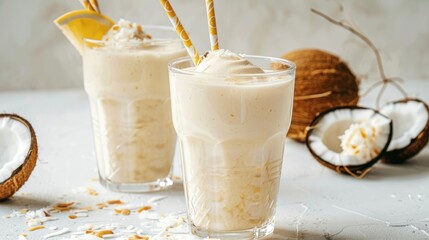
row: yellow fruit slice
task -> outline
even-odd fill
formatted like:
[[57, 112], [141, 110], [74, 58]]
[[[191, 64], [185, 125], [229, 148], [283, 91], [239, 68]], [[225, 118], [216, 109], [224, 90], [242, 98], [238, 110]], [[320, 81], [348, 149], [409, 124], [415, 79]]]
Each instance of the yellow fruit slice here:
[[112, 20], [105, 16], [99, 13], [93, 11], [87, 10], [78, 10], [74, 11], [71, 11], [56, 19], [54, 22], [62, 31], [64, 34], [75, 47], [81, 55], [83, 52], [84, 40], [85, 38], [90, 39], [101, 40], [102, 38], [109, 30], [114, 24]]

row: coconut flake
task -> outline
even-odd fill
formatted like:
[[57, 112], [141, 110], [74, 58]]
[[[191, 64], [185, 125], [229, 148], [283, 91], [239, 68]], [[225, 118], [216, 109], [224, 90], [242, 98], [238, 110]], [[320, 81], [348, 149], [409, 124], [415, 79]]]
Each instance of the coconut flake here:
[[91, 224], [84, 224], [86, 225], [78, 226], [77, 229], [79, 231], [85, 231], [91, 228], [94, 229], [98, 229], [102, 227], [103, 226], [99, 226], [99, 228], [92, 227], [94, 226]]
[[122, 232], [127, 233], [135, 233], [137, 230], [134, 226], [130, 225], [125, 228], [126, 229], [121, 230]]
[[26, 213], [25, 216], [26, 219], [31, 219], [36, 217], [36, 215], [35, 211], [30, 211]]
[[150, 198], [147, 202], [148, 204], [157, 202], [163, 200], [167, 198], [166, 196], [157, 196]]
[[172, 228], [176, 227], [184, 222], [183, 221], [181, 218], [177, 218], [170, 216], [167, 217], [163, 218], [160, 221], [160, 225], [165, 228]]
[[50, 221], [54, 221], [58, 220], [58, 218], [52, 217], [48, 216], [50, 217], [43, 217], [38, 220], [42, 222], [42, 223]]
[[130, 225], [126, 227], [126, 230], [133, 230], [136, 228], [134, 226]]
[[134, 210], [139, 208], [143, 206], [140, 204], [141, 205], [137, 204], [125, 204], [127, 205], [123, 205], [116, 207], [115, 208], [115, 209], [122, 210]]
[[75, 209], [77, 210], [73, 210], [70, 212], [76, 214], [79, 213], [86, 213], [90, 211], [87, 209]]
[[44, 235], [43, 238], [46, 239], [53, 237], [54, 237], [65, 234], [66, 233], [70, 232], [70, 229], [68, 228], [64, 228], [60, 230], [59, 231]]
[[115, 234], [107, 234], [103, 235], [103, 239], [107, 239], [120, 237], [121, 235], [117, 233], [113, 233]]
[[94, 235], [88, 234], [86, 234], [84, 235], [78, 239], [89, 240], [101, 240], [104, 238], [100, 238]]
[[21, 235], [18, 236], [18, 240], [29, 240], [25, 237], [27, 236], [25, 236], [21, 234]]
[[139, 216], [140, 219], [159, 220], [161, 217], [162, 216], [158, 213], [153, 211], [144, 211], [140, 213]]
[[78, 217], [88, 217], [88, 213], [80, 212], [82, 213], [76, 213], [75, 216]]
[[28, 213], [28, 209], [23, 209], [16, 211], [17, 210], [13, 210], [12, 213], [11, 213], [8, 215], [3, 216], [3, 218], [21, 217], [26, 215]]
[[35, 219], [31, 219], [27, 221], [27, 225], [30, 227], [39, 226], [37, 225], [42, 225], [42, 222], [39, 220]]
[[46, 217], [47, 216], [46, 213], [45, 209], [40, 209], [35, 211], [35, 215], [40, 218]]
[[104, 224], [101, 224], [97, 225], [91, 228], [94, 230], [98, 230], [106, 227], [105, 226]]

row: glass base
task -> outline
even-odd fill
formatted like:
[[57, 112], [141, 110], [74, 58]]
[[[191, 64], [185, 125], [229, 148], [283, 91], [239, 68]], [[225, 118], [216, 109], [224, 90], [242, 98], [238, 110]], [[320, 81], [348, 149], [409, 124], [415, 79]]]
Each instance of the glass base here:
[[172, 186], [173, 184], [173, 180], [169, 177], [152, 182], [144, 183], [118, 183], [109, 181], [100, 177], [100, 182], [103, 186], [112, 191], [119, 192], [130, 193], [134, 193], [151, 192], [163, 190], [168, 188]]
[[237, 231], [226, 231], [220, 232], [204, 230], [197, 227], [191, 223], [191, 230], [192, 234], [202, 238], [215, 238], [223, 240], [228, 240], [232, 239], [236, 240], [255, 239], [259, 239], [267, 236], [273, 233], [274, 229], [274, 219], [266, 224], [260, 227], [256, 227], [252, 229]]

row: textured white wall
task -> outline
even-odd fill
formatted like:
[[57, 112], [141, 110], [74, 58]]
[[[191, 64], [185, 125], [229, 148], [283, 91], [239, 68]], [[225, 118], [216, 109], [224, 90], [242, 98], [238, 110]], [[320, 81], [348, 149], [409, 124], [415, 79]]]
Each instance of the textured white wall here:
[[[310, 7], [315, 7], [337, 18], [346, 18], [359, 26], [374, 42], [381, 49], [388, 76], [401, 76], [407, 81], [429, 79], [429, 1], [421, 0], [377, 0], [345, 1], [325, 0], [321, 1], [301, 0], [215, 0], [221, 47], [240, 52], [273, 56], [279, 56], [293, 49], [309, 47], [325, 49], [339, 55], [349, 63], [356, 74], [369, 76], [371, 81], [377, 78], [376, 66], [372, 53], [360, 40], [344, 30], [326, 22], [309, 11]], [[0, 0], [0, 89], [82, 87], [82, 74], [80, 57], [52, 22], [57, 17], [66, 12], [80, 7], [78, 0]], [[158, 0], [99, 0], [104, 13], [114, 19], [121, 17], [141, 23], [170, 25]], [[204, 4], [204, 0], [170, 0], [201, 53], [209, 47]], [[341, 13], [338, 2], [344, 5], [345, 11]]]

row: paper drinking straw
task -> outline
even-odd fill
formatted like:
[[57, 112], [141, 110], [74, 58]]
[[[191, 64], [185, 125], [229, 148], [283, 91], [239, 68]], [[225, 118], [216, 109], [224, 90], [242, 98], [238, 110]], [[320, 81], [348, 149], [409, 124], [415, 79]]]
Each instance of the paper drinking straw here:
[[80, 2], [83, 6], [85, 9], [92, 11], [94, 11], [94, 10], [88, 0], [80, 0]]
[[184, 28], [183, 27], [180, 21], [168, 0], [159, 0], [162, 5], [170, 21], [174, 27], [177, 33], [183, 42], [185, 46], [195, 65], [198, 65], [200, 61], [200, 56], [197, 51]]
[[99, 13], [100, 13], [100, 10], [99, 5], [97, 0], [89, 0], [89, 2], [94, 10]]
[[214, 4], [213, 0], [206, 0], [207, 15], [210, 38], [211, 50], [214, 51], [219, 49], [218, 39], [216, 23], [216, 19], [215, 15]]
[[80, 0], [81, 4], [83, 5], [85, 9], [92, 11], [94, 11], [100, 13], [100, 10], [97, 0]]

